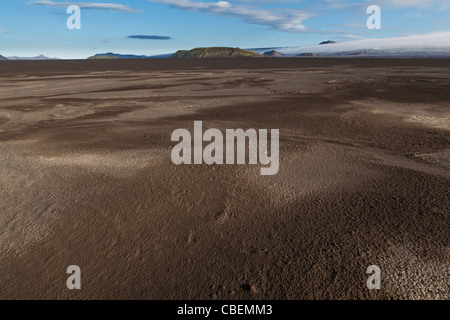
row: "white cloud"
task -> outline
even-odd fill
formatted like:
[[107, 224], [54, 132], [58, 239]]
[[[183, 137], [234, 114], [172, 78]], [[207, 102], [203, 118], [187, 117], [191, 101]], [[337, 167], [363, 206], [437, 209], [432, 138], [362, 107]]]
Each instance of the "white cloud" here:
[[[379, 0], [378, 5], [382, 7], [385, 6], [392, 6], [400, 8], [423, 8], [436, 7], [440, 10], [445, 10], [450, 9], [450, 0]], [[366, 0], [366, 2], [373, 2], [370, 0]]]
[[263, 9], [245, 5], [234, 5], [226, 1], [212, 2], [198, 2], [187, 0], [147, 0], [149, 1], [168, 5], [177, 9], [200, 12], [207, 14], [212, 14], [221, 16], [234, 17], [239, 18], [248, 23], [267, 26], [273, 29], [292, 32], [297, 32], [306, 31], [307, 29], [303, 24], [305, 20], [313, 16], [313, 14], [301, 10]]
[[36, 1], [27, 4], [32, 5], [36, 5], [54, 7], [67, 7], [71, 5], [76, 5], [82, 8], [90, 9], [109, 10], [121, 11], [132, 12], [140, 12], [140, 10], [133, 9], [126, 5], [119, 4], [103, 3], [98, 3], [76, 2], [63, 2], [43, 1]]
[[444, 4], [445, 1], [439, 0], [391, 0], [387, 1], [389, 2], [395, 6], [402, 7], [424, 7], [436, 5], [440, 5]]

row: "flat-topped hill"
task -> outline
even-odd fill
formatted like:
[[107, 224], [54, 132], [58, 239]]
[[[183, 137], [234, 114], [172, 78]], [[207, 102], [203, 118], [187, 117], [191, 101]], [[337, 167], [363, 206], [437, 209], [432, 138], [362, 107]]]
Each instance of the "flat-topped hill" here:
[[254, 51], [246, 50], [238, 48], [224, 47], [208, 47], [204, 48], [197, 48], [190, 50], [180, 50], [175, 53], [171, 58], [200, 58], [221, 57], [263, 57], [263, 55]]

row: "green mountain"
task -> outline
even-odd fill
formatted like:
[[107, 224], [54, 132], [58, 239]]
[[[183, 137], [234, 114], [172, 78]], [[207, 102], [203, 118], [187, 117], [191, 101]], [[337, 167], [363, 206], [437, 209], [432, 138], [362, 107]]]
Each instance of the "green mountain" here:
[[10, 60], [5, 57], [1, 55], [0, 56], [0, 60]]
[[197, 48], [190, 50], [180, 50], [173, 54], [171, 58], [201, 58], [222, 57], [263, 57], [263, 55], [254, 51], [246, 50], [238, 48], [224, 47], [209, 47], [205, 48]]

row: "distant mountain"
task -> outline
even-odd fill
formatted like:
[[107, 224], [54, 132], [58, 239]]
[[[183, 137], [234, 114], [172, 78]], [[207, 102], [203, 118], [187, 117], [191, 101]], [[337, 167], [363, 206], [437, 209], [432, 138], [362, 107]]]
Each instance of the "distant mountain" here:
[[[450, 58], [450, 48], [446, 49], [426, 48], [420, 48], [400, 49], [394, 48], [392, 49], [382, 49], [378, 50], [372, 49], [361, 50], [339, 51], [335, 51], [316, 53], [302, 53], [294, 56], [297, 57], [344, 57], [355, 58], [359, 57], [376, 58]], [[289, 54], [288, 56], [293, 56]]]
[[0, 60], [9, 60], [9, 59], [5, 57], [0, 55]]
[[149, 58], [169, 58], [175, 53], [171, 53], [167, 54], [163, 54], [150, 56]]
[[319, 57], [322, 55], [315, 53], [304, 53], [296, 55], [298, 57]]
[[414, 48], [402, 49], [394, 48], [392, 49], [380, 49], [378, 50], [372, 49], [349, 51], [335, 52], [331, 54], [327, 54], [328, 56], [349, 57], [367, 57], [390, 58], [450, 58], [450, 48], [444, 48], [440, 49], [432, 48]]
[[271, 57], [280, 57], [284, 54], [281, 52], [279, 52], [275, 50], [269, 50], [271, 51], [267, 51], [263, 53], [264, 56]]
[[96, 54], [96, 55], [88, 57], [87, 59], [90, 60], [110, 59], [120, 59], [122, 58], [117, 55], [113, 54]]
[[8, 57], [9, 60], [60, 60], [57, 58], [53, 58], [47, 57], [43, 55], [38, 55], [40, 56], [30, 57], [20, 57], [16, 56]]
[[110, 52], [106, 53], [97, 54], [86, 59], [135, 59], [150, 58], [150, 56], [141, 55], [123, 54], [118, 54]]
[[89, 59], [136, 59], [157, 58], [169, 58], [174, 54], [172, 53], [164, 54], [148, 56], [144, 55], [122, 54], [119, 54], [110, 52], [106, 53], [102, 53], [86, 58]]
[[262, 53], [273, 50], [277, 50], [279, 48], [277, 47], [267, 47], [263, 48], [246, 48], [246, 50], [254, 51], [255, 52]]
[[437, 32], [419, 35], [405, 36], [389, 38], [375, 38], [346, 41], [328, 45], [313, 45], [307, 46], [279, 48], [278, 50], [283, 52], [285, 56], [295, 56], [304, 53], [312, 53], [327, 57], [337, 56], [342, 57], [368, 58], [373, 57], [388, 58], [386, 57], [401, 58], [433, 58], [450, 57], [450, 31]]
[[190, 50], [180, 50], [173, 54], [171, 58], [201, 58], [222, 57], [263, 57], [263, 55], [254, 51], [246, 50], [238, 48], [224, 47], [209, 47], [205, 48], [197, 48]]
[[334, 44], [337, 42], [329, 40], [328, 41], [324, 41], [318, 44], [321, 45], [330, 44]]

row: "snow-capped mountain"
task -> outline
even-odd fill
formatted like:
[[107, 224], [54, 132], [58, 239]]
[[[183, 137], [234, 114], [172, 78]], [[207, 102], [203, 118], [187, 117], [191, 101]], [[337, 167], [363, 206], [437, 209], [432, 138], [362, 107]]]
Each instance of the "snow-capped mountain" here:
[[299, 55], [308, 56], [316, 55], [327, 56], [356, 56], [379, 57], [450, 57], [450, 30], [444, 32], [432, 33], [428, 34], [390, 38], [370, 39], [355, 40], [337, 43], [332, 43], [325, 45], [317, 45], [279, 48], [271, 48], [281, 52], [286, 56], [295, 56]]

